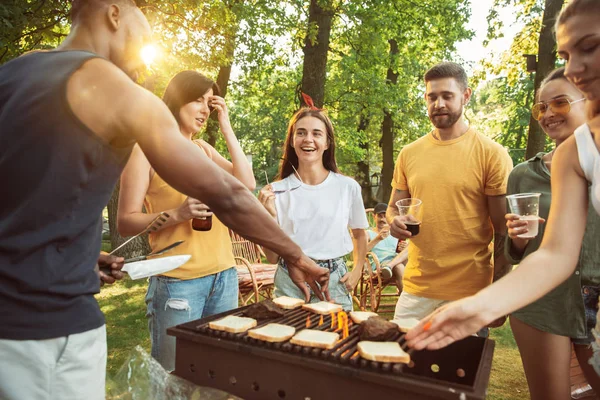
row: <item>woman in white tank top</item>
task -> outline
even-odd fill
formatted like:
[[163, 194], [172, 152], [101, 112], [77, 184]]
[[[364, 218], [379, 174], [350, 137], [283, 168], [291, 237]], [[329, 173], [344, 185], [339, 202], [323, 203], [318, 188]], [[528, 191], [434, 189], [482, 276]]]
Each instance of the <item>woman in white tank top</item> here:
[[[426, 318], [408, 334], [409, 344], [418, 349], [426, 347], [430, 349], [440, 348], [474, 333], [491, 322], [540, 298], [569, 277], [575, 270], [585, 228], [588, 205], [590, 200], [600, 215], [600, 0], [572, 0], [560, 13], [556, 26], [558, 55], [566, 61], [565, 75], [584, 95], [587, 100], [588, 123], [580, 128], [556, 150], [553, 162], [554, 166], [551, 179], [552, 191], [552, 203], [545, 235], [539, 249], [527, 257], [515, 271], [471, 297], [446, 305]], [[591, 184], [591, 195], [587, 195]]]

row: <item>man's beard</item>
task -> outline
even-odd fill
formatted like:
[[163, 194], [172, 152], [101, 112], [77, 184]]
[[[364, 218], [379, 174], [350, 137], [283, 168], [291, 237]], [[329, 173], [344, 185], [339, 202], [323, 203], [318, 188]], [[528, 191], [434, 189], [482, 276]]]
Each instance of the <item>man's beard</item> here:
[[455, 124], [460, 118], [462, 115], [463, 109], [462, 106], [458, 112], [446, 111], [446, 114], [441, 116], [437, 115], [429, 115], [430, 120], [434, 126], [438, 129], [445, 129], [449, 128]]

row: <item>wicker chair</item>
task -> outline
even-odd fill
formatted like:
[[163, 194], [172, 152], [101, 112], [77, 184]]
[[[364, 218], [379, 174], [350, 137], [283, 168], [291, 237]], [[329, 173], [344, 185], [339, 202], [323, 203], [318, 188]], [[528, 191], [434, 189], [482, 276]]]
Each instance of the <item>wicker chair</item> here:
[[263, 299], [271, 299], [274, 285], [274, 277], [277, 266], [276, 264], [266, 264], [262, 262], [264, 254], [260, 246], [244, 238], [230, 230], [230, 235], [238, 274], [239, 292], [239, 301], [240, 305], [245, 305], [252, 302], [257, 302]]
[[[361, 311], [384, 312], [392, 312], [395, 307], [395, 302], [384, 302], [387, 304], [382, 304], [382, 300], [388, 298], [398, 298], [398, 294], [396, 290], [392, 293], [384, 293], [385, 288], [391, 285], [395, 286], [393, 279], [384, 279], [381, 275], [381, 266], [378, 257], [372, 251], [366, 254], [365, 264], [361, 278], [353, 294], [353, 301]], [[373, 208], [369, 208], [365, 210], [370, 227], [374, 229], [376, 221]], [[375, 270], [372, 269], [371, 265], [375, 265]]]

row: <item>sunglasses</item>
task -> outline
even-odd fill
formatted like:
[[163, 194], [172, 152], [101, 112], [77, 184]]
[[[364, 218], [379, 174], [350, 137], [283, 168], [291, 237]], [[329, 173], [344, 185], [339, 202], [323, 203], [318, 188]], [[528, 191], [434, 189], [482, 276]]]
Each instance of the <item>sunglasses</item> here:
[[571, 101], [566, 98], [558, 98], [546, 103], [547, 102], [542, 102], [535, 104], [532, 108], [532, 115], [535, 120], [539, 121], [543, 116], [549, 108], [555, 113], [562, 114], [568, 114], [571, 109], [571, 104], [573, 104], [585, 100], [585, 98], [577, 99], [579, 100]]

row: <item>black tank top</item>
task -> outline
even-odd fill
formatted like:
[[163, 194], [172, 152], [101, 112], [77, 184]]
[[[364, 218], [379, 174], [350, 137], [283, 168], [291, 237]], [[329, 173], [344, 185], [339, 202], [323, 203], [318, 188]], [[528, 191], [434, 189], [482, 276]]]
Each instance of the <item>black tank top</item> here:
[[99, 279], [94, 269], [101, 246], [102, 212], [133, 147], [116, 149], [91, 132], [72, 112], [66, 100], [66, 84], [69, 77], [85, 62], [97, 56], [84, 51], [51, 51], [29, 53], [0, 66], [0, 183], [4, 188], [0, 196], [0, 339], [35, 340], [59, 337], [82, 332], [102, 326], [104, 318], [94, 297], [99, 291]]

